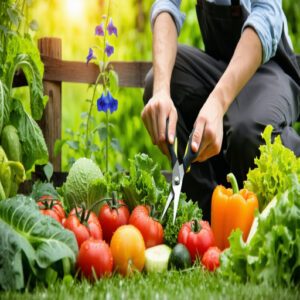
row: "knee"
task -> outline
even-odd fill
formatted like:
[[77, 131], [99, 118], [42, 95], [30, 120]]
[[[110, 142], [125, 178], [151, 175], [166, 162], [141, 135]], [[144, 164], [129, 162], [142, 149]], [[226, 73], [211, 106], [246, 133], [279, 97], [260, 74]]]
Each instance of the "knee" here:
[[151, 68], [149, 72], [146, 75], [144, 83], [144, 90], [143, 99], [145, 105], [148, 101], [149, 101], [152, 96], [153, 92], [153, 69]]
[[229, 164], [231, 170], [236, 173], [239, 182], [242, 183], [242, 180], [244, 180], [248, 170], [254, 166], [254, 160], [259, 154], [259, 147], [262, 142], [261, 134], [262, 130], [259, 125], [251, 119], [241, 121], [231, 126], [227, 133], [226, 138], [227, 145], [226, 150], [226, 159]]

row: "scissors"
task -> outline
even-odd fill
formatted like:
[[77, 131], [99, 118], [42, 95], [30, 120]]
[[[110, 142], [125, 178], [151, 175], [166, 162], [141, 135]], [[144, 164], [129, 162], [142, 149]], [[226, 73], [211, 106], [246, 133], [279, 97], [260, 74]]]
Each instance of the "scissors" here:
[[[163, 219], [169, 207], [171, 202], [174, 201], [173, 220], [173, 224], [175, 223], [178, 207], [182, 185], [183, 179], [185, 173], [189, 172], [191, 164], [198, 156], [200, 151], [200, 146], [197, 152], [193, 152], [191, 146], [193, 134], [195, 129], [194, 128], [189, 137], [189, 140], [186, 147], [185, 152], [182, 163], [180, 164], [177, 157], [177, 139], [175, 134], [174, 144], [169, 144], [168, 133], [168, 129], [169, 119], [167, 119], [166, 124], [166, 139], [168, 150], [170, 154], [172, 167], [172, 174], [171, 189], [161, 217]], [[176, 152], [174, 151], [176, 147]]]

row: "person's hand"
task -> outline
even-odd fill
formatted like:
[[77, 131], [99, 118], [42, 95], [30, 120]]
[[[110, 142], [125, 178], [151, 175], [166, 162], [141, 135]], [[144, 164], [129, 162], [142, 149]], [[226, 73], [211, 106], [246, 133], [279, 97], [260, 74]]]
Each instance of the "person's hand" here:
[[169, 117], [169, 124], [168, 131], [169, 143], [173, 144], [176, 131], [177, 116], [177, 112], [172, 100], [169, 94], [165, 92], [156, 92], [144, 108], [141, 114], [142, 119], [147, 130], [152, 140], [153, 144], [157, 145], [163, 153], [169, 156], [169, 152], [166, 143], [166, 121]]
[[220, 153], [223, 137], [223, 123], [224, 109], [219, 98], [211, 94], [201, 109], [194, 124], [194, 132], [192, 140], [192, 151], [197, 152], [200, 146], [199, 154], [196, 160], [200, 162], [204, 161]]

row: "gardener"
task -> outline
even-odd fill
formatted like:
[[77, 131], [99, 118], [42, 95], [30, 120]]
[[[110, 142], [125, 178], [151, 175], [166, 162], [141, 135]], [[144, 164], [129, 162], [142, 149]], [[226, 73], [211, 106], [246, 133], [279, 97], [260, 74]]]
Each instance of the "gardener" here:
[[158, 146], [163, 153], [167, 154], [165, 134], [166, 121], [169, 117], [169, 141], [173, 143], [176, 128], [179, 147], [178, 157], [182, 157], [190, 133], [194, 127], [192, 149], [195, 153], [200, 146], [200, 153], [196, 163], [192, 165], [191, 172], [185, 176], [182, 189], [188, 197], [198, 202], [204, 213], [204, 218], [209, 220], [211, 195], [215, 185], [223, 183], [229, 170], [233, 172], [241, 186], [249, 169], [254, 166], [254, 158], [260, 154], [258, 148], [262, 141], [261, 134], [267, 124], [274, 126], [274, 135], [280, 134], [284, 145], [293, 150], [300, 157], [300, 138], [291, 126], [297, 120], [300, 112], [300, 73], [287, 31], [287, 24], [280, 0], [239, 0], [198, 0], [196, 11], [205, 47], [205, 52], [188, 46], [177, 45], [177, 36], [185, 19], [179, 8], [181, 0], [157, 0], [153, 5], [151, 13], [153, 32], [153, 68], [147, 76], [144, 97], [145, 107], [142, 113], [142, 118], [154, 144]]

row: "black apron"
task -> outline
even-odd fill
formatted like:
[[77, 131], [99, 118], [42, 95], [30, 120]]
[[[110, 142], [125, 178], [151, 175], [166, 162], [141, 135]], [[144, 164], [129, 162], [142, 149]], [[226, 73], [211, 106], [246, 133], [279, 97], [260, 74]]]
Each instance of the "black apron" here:
[[[213, 57], [224, 61], [228, 63], [232, 56], [240, 38], [243, 25], [249, 14], [243, 6], [241, 5], [239, 0], [231, 0], [231, 6], [224, 5], [220, 5], [202, 0], [198, 0], [196, 7], [197, 16], [203, 39], [205, 47], [205, 52]], [[276, 61], [284, 71], [296, 81], [300, 86], [300, 71], [295, 54], [292, 51], [288, 43], [283, 30], [282, 31], [281, 40], [280, 40], [276, 54], [272, 59]]]

